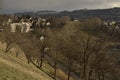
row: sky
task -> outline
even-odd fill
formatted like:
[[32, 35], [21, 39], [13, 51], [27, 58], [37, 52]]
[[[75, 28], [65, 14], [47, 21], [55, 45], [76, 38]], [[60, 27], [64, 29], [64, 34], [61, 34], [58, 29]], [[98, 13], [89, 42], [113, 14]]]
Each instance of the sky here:
[[58, 11], [67, 10], [71, 11], [72, 10], [83, 9], [87, 8], [88, 9], [100, 9], [107, 8], [120, 7], [120, 0], [0, 0], [0, 8], [8, 10], [37, 10], [35, 11], [40, 10], [54, 10]]

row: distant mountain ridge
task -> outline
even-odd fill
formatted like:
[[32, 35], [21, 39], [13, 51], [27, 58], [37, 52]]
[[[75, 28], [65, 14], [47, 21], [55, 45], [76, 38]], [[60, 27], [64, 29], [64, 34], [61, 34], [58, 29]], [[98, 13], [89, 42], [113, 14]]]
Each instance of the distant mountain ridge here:
[[50, 10], [46, 10], [42, 11], [37, 11], [36, 13], [43, 14], [47, 14], [50, 13], [48, 14], [56, 13], [56, 11]]
[[111, 20], [120, 21], [120, 7], [113, 7], [115, 8], [101, 9], [92, 9], [94, 10], [90, 9], [85, 9], [70, 11], [66, 11], [68, 10], [64, 11], [58, 12], [50, 10], [39, 11], [35, 12], [28, 12], [16, 13], [17, 15], [26, 14], [33, 16], [39, 17], [37, 16], [46, 17], [57, 17], [66, 16], [70, 16], [71, 18], [75, 18], [84, 19], [92, 17], [98, 17], [104, 20]]
[[64, 11], [59, 13], [62, 15], [67, 16], [67, 15], [74, 18], [76, 17], [77, 18], [83, 18], [81, 19], [92, 17], [99, 17], [105, 20], [111, 20], [120, 21], [120, 8], [118, 7], [114, 7], [116, 8], [102, 9], [98, 9], [90, 10], [84, 9], [80, 10], [68, 11]]

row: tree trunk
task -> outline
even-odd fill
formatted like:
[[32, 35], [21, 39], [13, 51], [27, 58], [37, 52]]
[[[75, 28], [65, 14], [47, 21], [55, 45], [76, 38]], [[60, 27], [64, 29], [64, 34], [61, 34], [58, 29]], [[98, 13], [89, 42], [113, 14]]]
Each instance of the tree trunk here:
[[70, 80], [71, 70], [70, 68], [68, 71], [68, 79], [66, 80]]
[[5, 52], [6, 53], [11, 49], [7, 46]]
[[84, 80], [87, 80], [86, 75], [86, 65], [84, 63], [83, 72], [83, 76]]
[[44, 52], [42, 52], [41, 57], [40, 68], [42, 68], [43, 64], [43, 63], [44, 59], [43, 61], [44, 57]]
[[92, 70], [90, 70], [89, 73], [88, 80], [91, 80]]
[[104, 71], [102, 75], [103, 80], [105, 80], [105, 76]]
[[55, 56], [54, 59], [54, 79], [56, 79], [56, 75], [57, 69], [57, 62]]
[[54, 79], [56, 79], [56, 75], [57, 69], [57, 64], [55, 62], [54, 69]]
[[43, 62], [43, 58], [41, 58], [40, 67], [41, 68], [42, 68]]
[[16, 52], [16, 57], [18, 57], [19, 52]]
[[100, 80], [101, 78], [100, 72], [98, 71], [97, 75], [98, 73], [98, 79]]
[[32, 59], [28, 58], [28, 64], [32, 61], [30, 60]]
[[70, 80], [71, 71], [71, 67], [72, 65], [71, 61], [68, 61], [68, 79], [66, 80]]

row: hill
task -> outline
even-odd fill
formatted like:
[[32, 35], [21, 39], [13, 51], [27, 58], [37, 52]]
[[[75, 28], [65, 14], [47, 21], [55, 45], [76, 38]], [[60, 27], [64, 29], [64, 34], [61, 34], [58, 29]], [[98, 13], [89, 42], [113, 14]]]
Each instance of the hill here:
[[40, 70], [36, 68], [36, 67], [31, 64], [28, 64], [24, 61], [26, 60], [19, 59], [14, 57], [14, 56], [6, 54], [1, 50], [0, 51], [0, 80], [52, 80], [52, 78], [51, 78], [43, 72]]
[[50, 17], [48, 16], [53, 17], [55, 17], [68, 16], [72, 18], [86, 19], [87, 18], [94, 17], [98, 17], [104, 20], [111, 20], [120, 21], [120, 8], [118, 7], [113, 7], [115, 8], [103, 9], [92, 9], [94, 10], [89, 9], [85, 9], [70, 11], [63, 11], [59, 12], [51, 11], [38, 11], [33, 13], [31, 12], [15, 13], [18, 15], [26, 14], [29, 15], [37, 17], [39, 16], [44, 17]]

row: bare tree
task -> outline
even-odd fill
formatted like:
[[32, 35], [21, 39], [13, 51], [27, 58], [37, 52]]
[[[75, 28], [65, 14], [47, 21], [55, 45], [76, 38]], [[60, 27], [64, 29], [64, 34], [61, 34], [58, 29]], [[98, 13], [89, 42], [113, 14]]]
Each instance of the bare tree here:
[[1, 34], [0, 40], [7, 45], [6, 46], [5, 52], [8, 53], [6, 52], [10, 51], [10, 49], [14, 47], [18, 44], [21, 44], [22, 42], [21, 38], [21, 34], [18, 33], [14, 34], [16, 33], [12, 33], [9, 31], [9, 27], [8, 25], [8, 29], [4, 29], [4, 30]]

